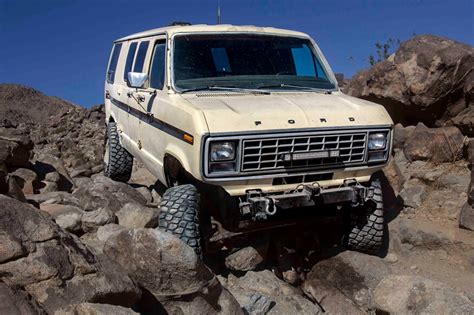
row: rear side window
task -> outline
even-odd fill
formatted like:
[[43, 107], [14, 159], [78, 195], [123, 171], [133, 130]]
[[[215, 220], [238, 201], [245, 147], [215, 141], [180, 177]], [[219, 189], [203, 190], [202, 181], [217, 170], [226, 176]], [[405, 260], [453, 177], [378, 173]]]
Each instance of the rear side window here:
[[107, 82], [110, 83], [114, 83], [115, 75], [115, 74], [122, 45], [121, 43], [114, 45], [110, 61], [108, 70], [107, 71]]
[[128, 72], [130, 72], [132, 67], [133, 61], [134, 59], [137, 46], [137, 43], [135, 42], [130, 45], [126, 61], [124, 73], [124, 81], [127, 82], [128, 82]]
[[140, 43], [138, 51], [135, 62], [134, 68], [134, 72], [142, 72], [143, 70], [144, 61], [146, 56], [147, 48], [148, 50], [149, 42], [147, 41], [145, 41]]
[[150, 87], [157, 89], [162, 89], [164, 85], [165, 62], [166, 42], [164, 41], [160, 41], [156, 43], [154, 50], [151, 68], [150, 73]]

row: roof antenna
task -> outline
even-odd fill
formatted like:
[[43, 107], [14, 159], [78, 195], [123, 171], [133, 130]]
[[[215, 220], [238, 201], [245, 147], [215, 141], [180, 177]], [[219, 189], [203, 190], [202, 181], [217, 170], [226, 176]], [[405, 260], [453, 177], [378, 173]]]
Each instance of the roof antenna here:
[[221, 24], [221, 10], [220, 8], [221, 0], [218, 0], [217, 11], [217, 24]]

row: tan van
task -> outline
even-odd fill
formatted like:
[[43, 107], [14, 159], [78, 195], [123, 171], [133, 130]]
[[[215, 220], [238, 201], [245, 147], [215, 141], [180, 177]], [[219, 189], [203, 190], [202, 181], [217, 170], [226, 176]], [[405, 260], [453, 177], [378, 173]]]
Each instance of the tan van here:
[[387, 164], [391, 150], [393, 121], [382, 106], [343, 94], [327, 61], [315, 42], [305, 33], [266, 27], [222, 25], [173, 25], [128, 36], [114, 41], [105, 81], [105, 102], [108, 136], [105, 158], [105, 174], [115, 180], [126, 182], [130, 178], [134, 156], [168, 188], [161, 199], [160, 227], [178, 236], [200, 253], [211, 238], [245, 232], [250, 227], [276, 225], [280, 218], [296, 216], [303, 208], [317, 214], [322, 208], [342, 212], [349, 218], [344, 242], [349, 248], [374, 253], [381, 248], [384, 230], [383, 206], [380, 181], [373, 175]]

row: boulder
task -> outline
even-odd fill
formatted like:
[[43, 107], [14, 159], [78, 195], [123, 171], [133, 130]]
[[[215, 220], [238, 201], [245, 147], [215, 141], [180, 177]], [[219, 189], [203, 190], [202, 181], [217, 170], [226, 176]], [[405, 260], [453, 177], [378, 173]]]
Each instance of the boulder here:
[[24, 168], [20, 168], [13, 171], [15, 172], [10, 173], [10, 176], [14, 176], [15, 177], [17, 182], [21, 188], [24, 194], [34, 194], [39, 183], [38, 182], [38, 178], [37, 174], [33, 171], [29, 169]]
[[0, 195], [0, 258], [0, 281], [11, 287], [19, 286], [49, 314], [69, 304], [88, 302], [115, 304], [128, 307], [132, 305], [140, 298], [141, 292], [131, 279], [124, 272], [119, 266], [104, 257], [97, 257], [85, 247], [76, 237], [67, 233], [57, 225], [43, 212], [27, 204], [5, 196]]
[[[140, 228], [125, 230], [113, 235], [108, 238], [103, 249], [105, 254], [124, 268], [131, 278], [153, 295], [157, 300], [161, 302], [168, 313], [182, 313], [211, 314], [241, 312], [240, 307], [233, 297], [221, 286], [214, 275], [195, 254], [192, 248], [175, 236], [160, 230]], [[222, 308], [223, 304], [227, 305], [226, 309]]]
[[4, 284], [5, 283], [0, 282], [0, 314], [13, 315], [36, 314], [46, 314], [46, 312], [33, 300], [23, 291], [18, 288], [11, 288]]
[[7, 195], [18, 200], [22, 202], [26, 202], [27, 200], [18, 182], [17, 178], [12, 176], [6, 177], [8, 189], [6, 193], [6, 195]]
[[250, 271], [240, 278], [230, 274], [224, 284], [228, 289], [248, 314], [319, 314], [323, 311], [315, 304], [304, 297], [301, 291], [279, 279], [269, 270], [256, 271]]
[[422, 122], [432, 127], [438, 121], [442, 123], [459, 114], [465, 116], [464, 109], [468, 108], [472, 101], [472, 86], [474, 62], [474, 48], [469, 45], [433, 35], [420, 35], [402, 43], [394, 55], [369, 69], [361, 71], [354, 76], [345, 90], [347, 94], [382, 104], [388, 111], [394, 121], [407, 125]]
[[40, 210], [44, 211], [50, 214], [56, 223], [62, 228], [70, 232], [76, 233], [82, 230], [82, 217], [85, 213], [83, 210], [77, 207], [68, 205], [44, 203], [40, 205]]
[[399, 237], [402, 244], [409, 244], [414, 247], [433, 250], [441, 249], [444, 247], [450, 246], [452, 242], [448, 236], [444, 234], [437, 230], [435, 230], [429, 226], [420, 225], [419, 222], [413, 221], [403, 218], [399, 219], [395, 228], [397, 228]]
[[412, 208], [417, 208], [421, 206], [427, 195], [425, 185], [417, 179], [410, 179], [403, 185], [403, 189], [400, 192], [399, 196], [402, 198], [404, 206]]
[[460, 131], [455, 127], [431, 128], [426, 127], [423, 123], [419, 123], [416, 127], [411, 136], [406, 142], [404, 148], [405, 155], [409, 161], [421, 160], [426, 161], [431, 161], [437, 163], [452, 162], [462, 158], [462, 154], [464, 145], [464, 138]]
[[94, 175], [92, 184], [80, 187], [74, 190], [73, 194], [79, 201], [81, 208], [87, 211], [91, 211], [99, 209], [99, 208], [108, 209], [115, 213], [119, 211], [125, 204], [132, 202], [143, 205], [147, 202], [140, 193], [130, 186], [126, 184], [114, 181], [101, 175]]
[[154, 228], [158, 226], [159, 212], [157, 208], [153, 208], [134, 203], [128, 203], [120, 209], [116, 214], [118, 220], [118, 224], [125, 227], [130, 228]]
[[318, 292], [318, 287], [323, 286], [336, 288], [357, 305], [365, 309], [369, 309], [372, 304], [372, 292], [381, 280], [392, 273], [390, 266], [381, 258], [356, 252], [346, 251], [327, 259], [321, 261], [313, 266], [303, 286], [306, 291]]
[[231, 270], [238, 271], [248, 271], [257, 269], [264, 260], [264, 258], [257, 249], [251, 246], [248, 246], [237, 251], [233, 253], [225, 258], [225, 266]]
[[461, 211], [459, 215], [459, 227], [465, 229], [469, 230], [474, 231], [474, 206], [469, 204], [467, 201], [461, 209]]
[[100, 208], [97, 210], [84, 212], [82, 216], [82, 230], [85, 232], [92, 232], [97, 230], [101, 226], [112, 223], [116, 223], [117, 219], [115, 215], [111, 210], [104, 208]]
[[456, 116], [450, 120], [449, 124], [451, 124], [458, 128], [463, 134], [472, 137], [474, 137], [474, 104], [472, 104], [473, 100], [471, 98], [471, 106], [468, 107], [463, 110]]
[[[64, 165], [61, 159], [52, 155], [44, 153], [40, 153], [35, 155], [35, 162], [33, 166], [33, 170], [38, 174], [41, 179], [46, 179], [47, 175], [48, 176], [55, 179], [54, 181], [46, 181], [56, 184], [57, 190], [70, 192], [74, 187], [72, 179]], [[48, 175], [50, 173], [55, 173], [59, 174], [59, 180], [56, 175]]]
[[474, 139], [470, 139], [468, 143], [467, 151], [467, 157], [469, 164], [469, 166], [472, 170], [474, 163]]
[[338, 289], [330, 284], [323, 281], [305, 281], [302, 287], [303, 291], [313, 300], [324, 309], [324, 311], [330, 314], [368, 314], [365, 312], [356, 304], [352, 300], [347, 297]]
[[54, 192], [50, 192], [39, 194], [30, 195], [26, 195], [27, 200], [34, 203], [39, 204], [57, 204], [70, 205], [78, 207], [80, 206], [79, 200], [71, 194], [67, 192], [56, 191]]
[[77, 304], [71, 305], [56, 311], [53, 315], [112, 315], [110, 314], [119, 315], [136, 315], [140, 314], [131, 309], [120, 306], [106, 304], [88, 303]]
[[393, 148], [396, 149], [401, 149], [403, 148], [405, 143], [411, 136], [415, 128], [414, 126], [409, 126], [405, 127], [401, 124], [399, 123], [394, 126], [393, 143]]
[[418, 276], [398, 275], [393, 275], [385, 278], [378, 284], [374, 291], [374, 304], [376, 309], [386, 314], [470, 314], [474, 313], [474, 303], [470, 301], [467, 297], [457, 292], [445, 284]]
[[4, 164], [10, 168], [14, 168], [29, 167], [30, 163], [29, 161], [32, 155], [33, 143], [29, 137], [25, 132], [16, 129], [6, 128], [0, 128], [0, 165]]

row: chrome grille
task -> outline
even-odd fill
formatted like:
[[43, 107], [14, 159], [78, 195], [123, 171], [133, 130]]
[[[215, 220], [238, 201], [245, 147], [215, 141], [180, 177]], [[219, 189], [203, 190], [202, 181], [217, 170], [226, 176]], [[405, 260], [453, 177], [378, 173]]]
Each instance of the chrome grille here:
[[[249, 172], [270, 170], [315, 168], [329, 166], [341, 166], [361, 163], [365, 161], [365, 156], [367, 136], [367, 132], [356, 132], [354, 133], [344, 133], [322, 134], [299, 136], [266, 138], [256, 139], [243, 139], [242, 146], [242, 151], [241, 172]], [[308, 154], [308, 158], [295, 159], [289, 158], [283, 158], [290, 156], [306, 156], [303, 154]], [[328, 156], [323, 156], [327, 153]]]

